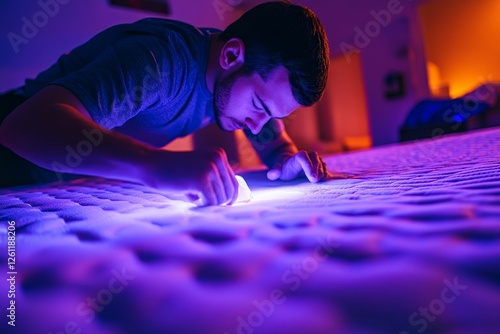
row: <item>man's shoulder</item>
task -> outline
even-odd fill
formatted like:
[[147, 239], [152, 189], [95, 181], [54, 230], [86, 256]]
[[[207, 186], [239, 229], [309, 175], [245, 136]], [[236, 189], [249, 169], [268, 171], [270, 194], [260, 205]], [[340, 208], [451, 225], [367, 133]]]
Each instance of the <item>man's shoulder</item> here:
[[176, 20], [160, 18], [145, 18], [128, 25], [128, 30], [135, 31], [140, 34], [143, 33], [149, 34], [161, 37], [166, 36], [177, 36], [189, 40], [198, 40], [208, 36], [209, 32], [218, 31], [216, 28], [200, 28], [186, 22]]
[[175, 20], [159, 18], [146, 18], [132, 23], [114, 27], [119, 30], [118, 34], [110, 34], [119, 37], [112, 42], [114, 45], [128, 45], [129, 49], [132, 48], [131, 53], [138, 46], [149, 50], [153, 53], [158, 53], [158, 56], [167, 58], [183, 58], [187, 63], [205, 57], [204, 53], [208, 52], [208, 48], [210, 37], [210, 33], [218, 30], [213, 28], [198, 28], [191, 24], [184, 22]]

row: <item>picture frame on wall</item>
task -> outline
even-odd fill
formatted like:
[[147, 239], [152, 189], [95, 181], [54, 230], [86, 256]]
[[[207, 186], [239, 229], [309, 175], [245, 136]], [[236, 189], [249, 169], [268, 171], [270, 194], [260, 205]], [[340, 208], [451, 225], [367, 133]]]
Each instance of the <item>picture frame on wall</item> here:
[[113, 6], [117, 6], [124, 7], [132, 9], [147, 11], [159, 13], [166, 15], [170, 14], [170, 8], [168, 0], [108, 0], [108, 3]]

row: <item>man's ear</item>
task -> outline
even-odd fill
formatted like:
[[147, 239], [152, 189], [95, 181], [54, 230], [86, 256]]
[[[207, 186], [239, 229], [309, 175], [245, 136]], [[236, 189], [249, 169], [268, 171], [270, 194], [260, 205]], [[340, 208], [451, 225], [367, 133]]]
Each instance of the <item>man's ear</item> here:
[[225, 43], [221, 50], [219, 60], [220, 65], [224, 70], [235, 69], [239, 68], [244, 64], [245, 56], [245, 48], [244, 44], [242, 40], [238, 38], [232, 38]]

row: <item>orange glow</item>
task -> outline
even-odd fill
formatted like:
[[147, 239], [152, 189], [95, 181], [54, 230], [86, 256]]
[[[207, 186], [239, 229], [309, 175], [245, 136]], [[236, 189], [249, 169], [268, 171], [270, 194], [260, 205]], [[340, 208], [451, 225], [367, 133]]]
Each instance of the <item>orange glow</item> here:
[[427, 62], [428, 81], [429, 87], [433, 97], [438, 97], [449, 98], [449, 85], [445, 82], [443, 82], [439, 68], [436, 64], [431, 62]]
[[[452, 98], [458, 97], [487, 82], [500, 81], [500, 63], [498, 59], [500, 55], [500, 21], [498, 17], [500, 10], [500, 1], [496, 0], [435, 0], [421, 6], [420, 11], [428, 60], [436, 64], [441, 75], [441, 81], [449, 84], [450, 94]], [[435, 74], [432, 69], [429, 73], [429, 78]], [[435, 82], [430, 83], [432, 88]]]
[[355, 137], [345, 137], [343, 142], [343, 146], [344, 150], [349, 151], [365, 149], [372, 147], [372, 141], [370, 136], [359, 136]]

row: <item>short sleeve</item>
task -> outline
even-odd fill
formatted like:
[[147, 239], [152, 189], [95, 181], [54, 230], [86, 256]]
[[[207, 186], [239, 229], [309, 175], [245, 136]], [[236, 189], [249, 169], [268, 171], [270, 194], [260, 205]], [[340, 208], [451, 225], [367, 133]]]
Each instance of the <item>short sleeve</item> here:
[[72, 92], [82, 102], [95, 122], [109, 129], [120, 126], [142, 111], [168, 102], [176, 94], [175, 87], [182, 87], [182, 75], [183, 69], [182, 62], [175, 61], [179, 58], [179, 47], [153, 36], [135, 36], [131, 38], [126, 38], [107, 48], [95, 59], [84, 67], [53, 82], [51, 84], [63, 86]]

